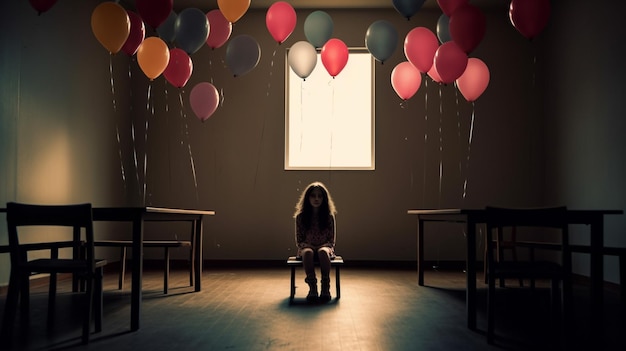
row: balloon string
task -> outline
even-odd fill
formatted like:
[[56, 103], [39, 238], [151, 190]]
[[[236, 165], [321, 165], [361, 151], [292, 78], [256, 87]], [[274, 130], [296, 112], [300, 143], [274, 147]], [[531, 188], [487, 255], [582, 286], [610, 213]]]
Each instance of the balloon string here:
[[426, 179], [427, 149], [426, 151], [428, 140], [428, 107], [428, 82], [429, 81], [425, 80], [425, 99], [424, 106], [425, 110], [424, 119], [424, 137], [423, 160], [423, 179], [422, 202], [422, 207], [425, 208], [426, 188]]
[[269, 77], [267, 87], [266, 96], [270, 97], [271, 82], [273, 74], [274, 65], [274, 61], [277, 50], [277, 48], [275, 48], [273, 53], [271, 63], [270, 61], [270, 66]]
[[124, 164], [123, 160], [121, 142], [118, 124], [116, 122], [116, 137], [118, 145], [118, 149], [120, 161], [121, 172], [121, 176], [123, 181], [124, 188], [126, 191], [126, 180]]
[[[148, 148], [147, 139], [148, 141], [149, 119], [149, 114], [145, 121], [144, 144], [144, 152], [143, 175], [143, 204], [147, 205], [146, 199], [147, 195], [147, 170], [148, 154], [147, 152]], [[154, 116], [154, 110], [153, 105], [151, 101], [151, 94], [152, 82], [150, 82], [148, 86], [147, 95], [147, 108], [148, 112]]]
[[[455, 97], [456, 109], [457, 123], [457, 127], [458, 143], [459, 151], [460, 153], [461, 143], [461, 120], [459, 108], [459, 99], [458, 88], [456, 82], [455, 83]], [[462, 177], [462, 159], [460, 156], [459, 161], [459, 177]]]
[[300, 153], [302, 153], [304, 129], [304, 110], [303, 106], [304, 100], [304, 81], [300, 79], [300, 92], [301, 90], [300, 97], [300, 113], [301, 117], [300, 122], [300, 145], [299, 149]]
[[185, 128], [185, 135], [187, 143], [187, 147], [189, 155], [191, 169], [194, 181], [196, 196], [197, 203], [199, 204], [199, 200], [198, 185], [195, 167], [195, 164], [192, 152], [189, 135], [189, 129], [187, 121], [187, 115], [184, 111], [184, 107], [182, 95], [182, 91], [179, 91], [179, 100], [181, 108], [181, 113], [184, 120]]
[[330, 128], [329, 133], [330, 131], [329, 157], [329, 167], [328, 169], [329, 173], [328, 177], [329, 181], [328, 181], [331, 186], [332, 184], [332, 169], [333, 147], [334, 127], [335, 115], [335, 91], [334, 76], [329, 83], [331, 86], [331, 114], [329, 124]]
[[439, 157], [440, 155], [439, 164], [439, 192], [438, 197], [439, 195], [438, 204], [439, 208], [441, 208], [442, 188], [442, 183], [443, 167], [442, 162], [443, 154], [442, 149], [443, 151], [442, 129], [443, 119], [442, 121], [443, 115], [442, 88], [440, 84], [439, 89], [439, 112], [440, 116], [438, 132], [439, 132]]
[[111, 87], [112, 99], [113, 109], [115, 113], [117, 111], [115, 95], [114, 81], [113, 70], [113, 64], [112, 59], [113, 55], [112, 54], [109, 56], [110, 60], [109, 64], [110, 78], [110, 83]]
[[475, 104], [476, 103], [472, 102], [472, 107], [471, 120], [469, 133], [468, 144], [468, 149], [466, 161], [466, 174], [463, 189], [463, 199], [465, 199], [467, 194], [467, 189], [468, 177], [470, 160], [471, 146], [472, 142], [474, 125], [475, 111]]

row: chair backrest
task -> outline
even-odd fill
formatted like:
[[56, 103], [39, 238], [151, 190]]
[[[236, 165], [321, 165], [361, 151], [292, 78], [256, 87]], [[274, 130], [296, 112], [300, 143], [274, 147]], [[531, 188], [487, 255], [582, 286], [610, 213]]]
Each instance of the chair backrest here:
[[[92, 209], [92, 205], [88, 203], [82, 204], [56, 205], [43, 205], [25, 204], [13, 202], [7, 204], [7, 212], [6, 216], [8, 229], [9, 243], [11, 255], [11, 263], [17, 265], [23, 262], [27, 259], [27, 253], [20, 246], [19, 232], [18, 227], [35, 226], [50, 226], [69, 227], [73, 228], [73, 236], [74, 248], [78, 248], [82, 245], [85, 257], [81, 258], [90, 261], [93, 268], [95, 260], [94, 253], [94, 243]], [[81, 233], [82, 228], [85, 233], [84, 244], [82, 244]], [[32, 242], [27, 243], [32, 246]]]
[[[487, 242], [493, 241], [493, 233], [496, 228], [501, 233], [503, 228], [512, 227], [556, 228], [560, 230], [560, 236], [558, 244], [561, 255], [561, 263], [567, 266], [570, 264], [571, 254], [569, 247], [569, 239], [567, 219], [567, 209], [565, 206], [553, 207], [531, 208], [507, 208], [486, 206]], [[492, 245], [487, 245], [487, 254], [490, 265], [494, 257]]]

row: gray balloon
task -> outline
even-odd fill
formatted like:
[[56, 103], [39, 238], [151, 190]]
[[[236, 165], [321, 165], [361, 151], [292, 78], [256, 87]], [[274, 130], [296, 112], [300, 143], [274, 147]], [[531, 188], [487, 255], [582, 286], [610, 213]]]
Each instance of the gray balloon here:
[[171, 11], [169, 15], [165, 21], [160, 25], [156, 29], [158, 36], [164, 41], [169, 44], [173, 44], [176, 36], [175, 27], [176, 20], [178, 16], [174, 11]]
[[261, 50], [259, 44], [252, 36], [246, 35], [239, 35], [229, 41], [226, 51], [226, 61], [227, 65], [235, 77], [243, 75], [249, 72], [256, 67], [260, 59]]

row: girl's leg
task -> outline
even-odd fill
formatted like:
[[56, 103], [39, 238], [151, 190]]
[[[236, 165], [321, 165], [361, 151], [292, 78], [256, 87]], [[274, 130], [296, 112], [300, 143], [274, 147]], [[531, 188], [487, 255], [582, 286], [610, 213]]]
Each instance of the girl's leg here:
[[318, 298], [317, 285], [317, 281], [315, 273], [314, 258], [314, 253], [313, 249], [306, 248], [301, 251], [302, 256], [303, 266], [306, 276], [305, 281], [309, 286], [309, 292], [307, 296], [308, 301], [315, 300]]
[[321, 291], [320, 298], [325, 301], [329, 301], [331, 299], [330, 288], [330, 279], [329, 275], [331, 267], [330, 256], [330, 248], [323, 247], [318, 250], [318, 257], [320, 265], [321, 274], [322, 278], [321, 283]]

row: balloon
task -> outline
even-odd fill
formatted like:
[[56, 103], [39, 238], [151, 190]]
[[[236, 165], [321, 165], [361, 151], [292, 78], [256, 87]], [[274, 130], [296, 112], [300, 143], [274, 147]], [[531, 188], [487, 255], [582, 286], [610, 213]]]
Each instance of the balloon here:
[[206, 41], [207, 45], [212, 49], [218, 48], [224, 45], [229, 38], [232, 32], [232, 25], [224, 16], [221, 11], [216, 9], [209, 11], [206, 15], [209, 22], [210, 29], [209, 34]]
[[270, 33], [276, 42], [279, 44], [283, 43], [291, 34], [295, 28], [297, 19], [296, 13], [293, 7], [285, 1], [279, 1], [272, 4], [269, 8], [266, 15], [266, 25]]
[[202, 82], [195, 85], [190, 92], [190, 104], [193, 111], [200, 120], [204, 122], [216, 111], [219, 101], [219, 95], [217, 89], [210, 83], [206, 82]]
[[157, 37], [149, 37], [144, 40], [137, 52], [137, 58], [139, 66], [147, 77], [151, 80], [153, 80], [159, 76], [165, 69], [169, 63], [170, 55], [169, 49], [164, 41]]
[[137, 51], [139, 46], [143, 41], [145, 37], [145, 27], [143, 21], [139, 15], [132, 11], [126, 11], [130, 21], [130, 30], [129, 35], [127, 39], [121, 49], [123, 51], [129, 56], [133, 56]]
[[509, 13], [510, 20], [514, 27], [524, 36], [529, 39], [531, 39], [538, 35], [547, 25], [550, 14], [550, 4], [549, 0], [525, 0], [521, 1], [517, 0], [512, 0], [510, 4]]
[[173, 9], [173, 0], [135, 0], [136, 6], [137, 11], [143, 19], [145, 23], [154, 29], [158, 28], [168, 17]]
[[308, 77], [311, 74], [315, 67], [317, 62], [317, 52], [314, 46], [307, 41], [298, 41], [288, 50], [288, 63], [296, 75], [304, 79]]
[[398, 33], [391, 23], [385, 20], [378, 20], [371, 24], [366, 32], [365, 41], [365, 45], [372, 56], [382, 63], [392, 55], [396, 48], [398, 40]]
[[429, 29], [425, 27], [417, 27], [413, 29], [406, 35], [404, 43], [404, 52], [407, 59], [422, 73], [428, 72], [433, 64], [434, 56], [439, 46], [438, 40], [434, 33]]
[[155, 29], [159, 37], [166, 42], [172, 44], [174, 43], [176, 36], [176, 23], [178, 15], [172, 10], [164, 22]]
[[452, 39], [458, 44], [461, 49], [467, 53], [472, 52], [478, 45], [484, 37], [486, 29], [486, 18], [480, 9], [474, 5], [464, 4], [459, 6], [450, 17], [449, 24], [449, 28]]
[[217, 0], [218, 7], [225, 17], [229, 22], [234, 23], [238, 21], [247, 11], [250, 6], [250, 0]]
[[400, 62], [392, 71], [391, 76], [391, 83], [394, 90], [401, 99], [406, 100], [412, 97], [418, 90], [421, 84], [422, 78], [420, 71], [408, 61]]
[[447, 15], [443, 14], [439, 17], [437, 24], [436, 30], [438, 39], [442, 43], [452, 40], [450, 35], [449, 28], [449, 18]]
[[426, 0], [393, 0], [393, 5], [398, 12], [404, 16], [408, 20], [416, 13], [420, 10], [425, 1]]
[[317, 48], [321, 48], [331, 38], [334, 28], [334, 24], [331, 17], [326, 12], [317, 10], [309, 14], [305, 20], [304, 29], [305, 36], [309, 42]]
[[163, 72], [164, 76], [169, 83], [178, 88], [185, 86], [191, 75], [193, 70], [193, 66], [192, 61], [188, 54], [183, 50], [179, 48], [172, 48], [170, 52], [168, 64]]
[[209, 22], [204, 12], [196, 8], [187, 8], [180, 12], [176, 20], [175, 29], [177, 46], [182, 49], [190, 55], [198, 51], [205, 43], [208, 37], [209, 31]]
[[235, 77], [243, 75], [247, 73], [257, 66], [260, 59], [260, 55], [261, 53], [259, 44], [254, 38], [248, 35], [239, 35], [232, 39], [229, 43], [226, 50], [226, 61], [227, 65]]
[[38, 11], [38, 15], [40, 15], [45, 12], [49, 10], [57, 1], [58, 0], [29, 0], [30, 3], [33, 8]]
[[477, 58], [469, 58], [468, 60], [467, 67], [464, 72], [456, 81], [458, 89], [468, 102], [473, 102], [484, 92], [488, 85], [490, 77], [489, 69], [483, 61]]
[[119, 52], [129, 36], [131, 26], [129, 16], [124, 8], [113, 2], [103, 2], [96, 7], [92, 13], [91, 20], [91, 24], [92, 30], [98, 41], [112, 54]]
[[325, 43], [321, 51], [321, 59], [323, 64], [327, 71], [333, 78], [339, 74], [347, 64], [349, 53], [348, 49], [345, 43], [339, 39], [335, 38], [332, 38]]
[[441, 84], [443, 83], [442, 80], [437, 71], [435, 65], [432, 65], [431, 69], [427, 72], [427, 75], [435, 82]]
[[443, 83], [452, 83], [463, 74], [467, 65], [468, 58], [464, 51], [453, 41], [442, 44], [436, 51], [434, 59], [434, 65]]
[[437, 0], [438, 5], [446, 16], [450, 17], [455, 10], [460, 6], [464, 4], [468, 3], [468, 0]]

